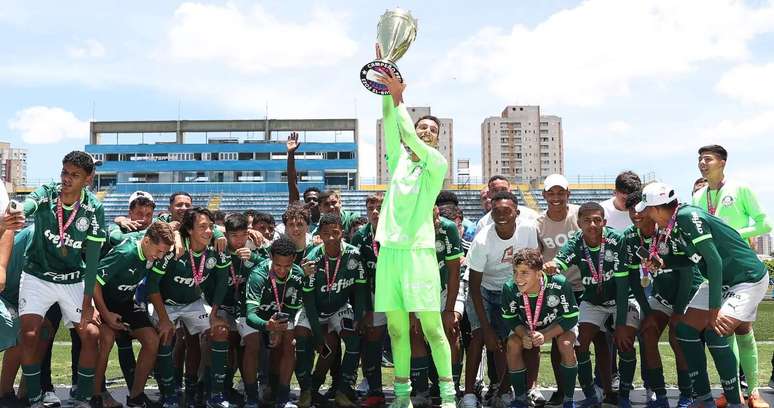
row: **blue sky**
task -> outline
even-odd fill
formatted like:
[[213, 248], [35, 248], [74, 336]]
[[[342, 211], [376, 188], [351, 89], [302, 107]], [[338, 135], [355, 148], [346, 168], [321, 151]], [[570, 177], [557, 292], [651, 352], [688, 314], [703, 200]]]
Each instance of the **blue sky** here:
[[[567, 175], [613, 175], [623, 169], [655, 172], [658, 178], [675, 185], [684, 197], [696, 176], [696, 147], [711, 143], [723, 144], [730, 152], [727, 174], [752, 186], [767, 209], [774, 208], [774, 184], [765, 179], [774, 172], [774, 161], [770, 160], [774, 119], [774, 3], [766, 1], [596, 1], [523, 1], [513, 2], [419, 1], [402, 3], [420, 20], [417, 40], [399, 63], [408, 83], [406, 99], [410, 105], [430, 105], [437, 116], [454, 118], [456, 158], [469, 158], [480, 172], [480, 124], [487, 116], [497, 116], [507, 104], [538, 104], [544, 113], [563, 117]], [[362, 176], [373, 176], [375, 119], [379, 116], [380, 99], [364, 90], [358, 82], [358, 69], [372, 58], [377, 16], [397, 3], [378, 1], [164, 2], [0, 1], [0, 139], [29, 147], [29, 178], [40, 179], [57, 175], [50, 164], [87, 141], [89, 120], [176, 119], [192, 119], [264, 118], [267, 101], [271, 118], [353, 117], [360, 119]]]

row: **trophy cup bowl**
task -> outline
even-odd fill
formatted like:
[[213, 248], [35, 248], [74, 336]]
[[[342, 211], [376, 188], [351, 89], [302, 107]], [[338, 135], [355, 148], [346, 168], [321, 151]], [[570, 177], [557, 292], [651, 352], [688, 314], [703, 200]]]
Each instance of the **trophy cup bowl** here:
[[384, 95], [388, 94], [387, 88], [375, 80], [377, 72], [383, 74], [389, 72], [402, 81], [402, 77], [395, 63], [403, 56], [416, 38], [417, 26], [417, 20], [412, 17], [409, 11], [397, 8], [386, 11], [380, 18], [377, 27], [377, 43], [382, 53], [382, 58], [365, 64], [360, 72], [361, 82], [366, 89], [375, 94]]

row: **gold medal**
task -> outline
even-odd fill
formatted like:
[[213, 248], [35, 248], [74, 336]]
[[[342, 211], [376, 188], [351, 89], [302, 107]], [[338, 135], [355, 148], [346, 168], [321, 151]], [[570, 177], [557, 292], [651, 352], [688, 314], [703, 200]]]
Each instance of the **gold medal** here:
[[60, 248], [60, 252], [61, 256], [66, 257], [68, 252], [66, 247], [65, 246], [61, 246]]
[[650, 285], [651, 281], [650, 277], [647, 275], [641, 278], [641, 286], [644, 288], [648, 287]]

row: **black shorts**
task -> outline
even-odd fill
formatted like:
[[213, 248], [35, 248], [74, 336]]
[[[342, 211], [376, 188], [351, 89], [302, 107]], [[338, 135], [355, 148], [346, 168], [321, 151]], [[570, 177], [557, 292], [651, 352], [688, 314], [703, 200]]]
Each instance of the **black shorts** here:
[[108, 310], [121, 316], [121, 319], [124, 324], [128, 325], [130, 331], [132, 331], [148, 327], [154, 327], [151, 322], [150, 317], [145, 307], [137, 304], [131, 299], [126, 301], [112, 302], [106, 298], [105, 300]]

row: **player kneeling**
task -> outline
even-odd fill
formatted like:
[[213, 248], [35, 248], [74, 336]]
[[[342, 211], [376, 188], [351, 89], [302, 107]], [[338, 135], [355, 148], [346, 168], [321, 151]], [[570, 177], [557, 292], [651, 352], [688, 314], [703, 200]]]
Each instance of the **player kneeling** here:
[[[302, 281], [304, 274], [300, 266], [294, 264], [296, 246], [290, 239], [283, 237], [274, 241], [270, 248], [270, 259], [262, 264], [251, 272], [246, 289], [246, 307], [247, 325], [266, 334], [263, 341], [271, 350], [270, 378], [274, 379], [272, 392], [277, 407], [289, 407], [294, 405], [289, 403], [290, 382], [295, 364], [295, 351], [293, 330], [295, 315], [301, 307]], [[249, 400], [245, 407], [257, 407], [257, 401]], [[257, 351], [252, 357], [258, 355]]]
[[502, 314], [505, 324], [511, 330], [507, 342], [507, 360], [509, 371], [509, 378], [515, 394], [515, 399], [511, 407], [527, 407], [526, 369], [523, 356], [523, 350], [539, 347], [552, 339], [557, 339], [561, 360], [560, 372], [562, 377], [560, 392], [564, 394], [563, 407], [575, 407], [573, 397], [578, 367], [574, 347], [576, 341], [579, 310], [570, 284], [559, 274], [549, 276], [543, 273], [543, 258], [537, 249], [519, 249], [513, 257], [514, 275], [503, 285], [502, 298]]
[[171, 250], [174, 243], [174, 233], [168, 223], [157, 221], [150, 226], [141, 240], [127, 239], [111, 250], [100, 262], [94, 294], [94, 301], [103, 323], [100, 327], [100, 345], [96, 370], [94, 395], [98, 395], [104, 378], [111, 350], [116, 337], [121, 331], [129, 331], [133, 337], [140, 342], [141, 348], [134, 374], [134, 379], [126, 405], [130, 407], [150, 407], [156, 405], [144, 393], [146, 381], [154, 366], [159, 344], [159, 336], [150, 320], [147, 310], [134, 302], [136, 289], [150, 272], [155, 263]]

